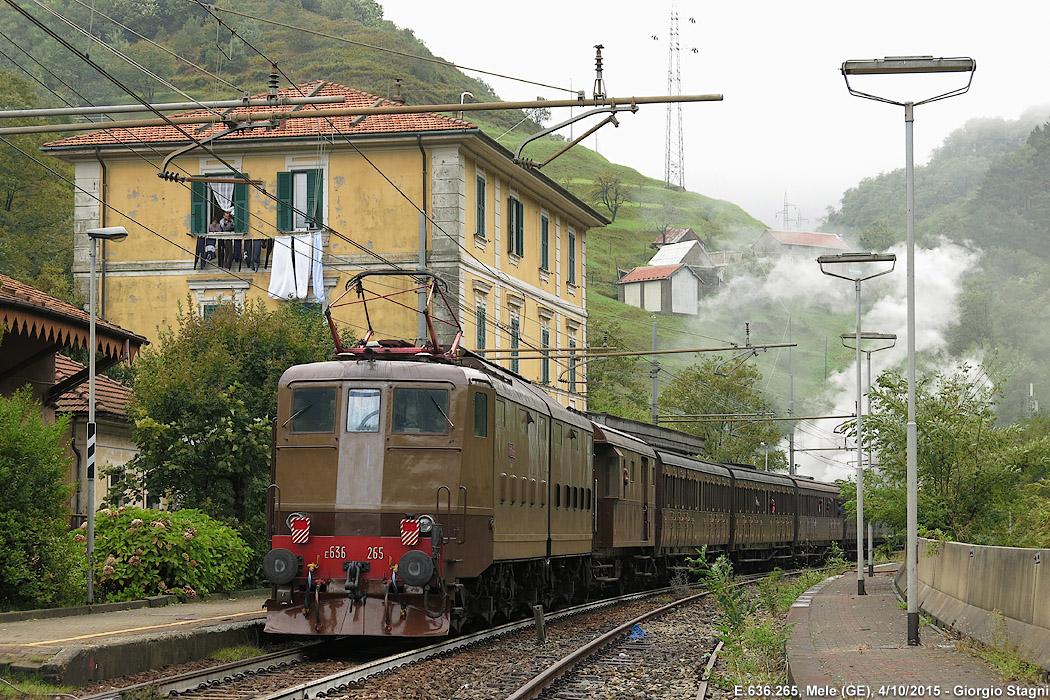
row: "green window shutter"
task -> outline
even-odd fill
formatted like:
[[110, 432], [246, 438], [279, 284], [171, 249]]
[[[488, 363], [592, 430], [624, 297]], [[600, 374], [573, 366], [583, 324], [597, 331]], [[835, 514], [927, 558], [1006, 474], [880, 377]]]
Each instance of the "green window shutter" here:
[[196, 234], [203, 234], [207, 232], [208, 223], [207, 218], [207, 183], [201, 182], [191, 182], [191, 233]]
[[283, 232], [292, 230], [292, 210], [291, 208], [292, 196], [293, 177], [291, 172], [279, 172], [277, 175], [277, 230]]
[[541, 216], [541, 242], [540, 240], [541, 256], [540, 267], [544, 270], [549, 270], [549, 220], [547, 216]]
[[523, 225], [524, 221], [524, 210], [522, 202], [516, 200], [516, 252], [519, 257], [523, 257], [524, 243], [524, 229]]
[[515, 199], [512, 197], [508, 197], [507, 204], [507, 229], [508, 253], [514, 253], [516, 241], [515, 228], [515, 220], [516, 212]]
[[322, 179], [323, 171], [319, 169], [307, 170], [307, 216], [309, 228], [323, 228], [323, 184]]
[[235, 232], [242, 233], [247, 233], [249, 229], [248, 183], [236, 183], [234, 189], [233, 201], [234, 205]]
[[486, 209], [485, 205], [486, 187], [486, 182], [482, 177], [477, 177], [476, 184], [476, 235], [485, 238], [485, 225]]

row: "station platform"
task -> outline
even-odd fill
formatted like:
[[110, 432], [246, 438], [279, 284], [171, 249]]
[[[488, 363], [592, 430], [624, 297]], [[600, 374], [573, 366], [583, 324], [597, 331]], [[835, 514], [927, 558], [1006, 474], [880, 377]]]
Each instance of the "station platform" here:
[[876, 572], [865, 580], [866, 596], [858, 596], [856, 571], [824, 580], [798, 598], [788, 615], [788, 622], [794, 624], [787, 646], [788, 678], [798, 689], [800, 697], [933, 698], [977, 697], [1049, 697], [1048, 689], [1005, 680], [984, 660], [959, 649], [935, 627], [928, 625], [920, 628], [920, 646], [907, 646], [907, 612], [900, 607], [893, 586], [893, 571]]
[[51, 683], [75, 686], [207, 657], [219, 649], [245, 644], [258, 644], [263, 626], [265, 594], [253, 590], [248, 596], [166, 605], [164, 599], [59, 610], [36, 611], [38, 618], [22, 619], [34, 613], [15, 613], [0, 615], [0, 667], [19, 675], [35, 675]]

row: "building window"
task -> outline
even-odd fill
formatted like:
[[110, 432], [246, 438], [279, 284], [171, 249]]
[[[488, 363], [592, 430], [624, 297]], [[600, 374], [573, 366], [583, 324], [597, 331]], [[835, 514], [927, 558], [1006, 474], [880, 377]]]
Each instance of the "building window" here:
[[568, 267], [567, 274], [567, 284], [576, 285], [576, 236], [574, 232], [569, 231], [567, 245], [567, 263]]
[[544, 270], [549, 270], [549, 218], [545, 215], [541, 215], [540, 238], [540, 267]]
[[523, 257], [524, 239], [524, 230], [523, 226], [524, 212], [522, 202], [513, 196], [508, 197], [508, 214], [507, 218], [508, 222], [507, 232], [508, 238], [508, 252], [519, 257]]
[[482, 350], [486, 348], [486, 326], [487, 322], [486, 313], [486, 306], [483, 298], [478, 298], [476, 302], [475, 318], [476, 328], [476, 333], [475, 350]]
[[[217, 183], [191, 182], [191, 233], [199, 235], [215, 232], [247, 233], [249, 216], [248, 209], [248, 183]], [[224, 213], [229, 213], [231, 218], [225, 219]]]
[[568, 346], [570, 351], [568, 377], [569, 381], [568, 391], [571, 393], [576, 393], [576, 362], [577, 362], [574, 349], [577, 347], [575, 338], [570, 338], [568, 341]]
[[476, 235], [481, 238], [485, 238], [486, 224], [486, 182], [484, 178], [479, 175], [476, 180]]
[[520, 373], [520, 360], [517, 359], [520, 340], [520, 321], [517, 315], [511, 317], [510, 322], [510, 341], [511, 355], [510, 370], [516, 373]]
[[550, 367], [549, 352], [545, 349], [550, 347], [550, 332], [549, 328], [541, 328], [541, 345], [544, 349], [542, 352], [543, 358], [541, 361], [541, 380], [544, 385], [550, 384]]
[[296, 231], [315, 230], [323, 227], [323, 172], [320, 168], [277, 173], [277, 227], [279, 231]]

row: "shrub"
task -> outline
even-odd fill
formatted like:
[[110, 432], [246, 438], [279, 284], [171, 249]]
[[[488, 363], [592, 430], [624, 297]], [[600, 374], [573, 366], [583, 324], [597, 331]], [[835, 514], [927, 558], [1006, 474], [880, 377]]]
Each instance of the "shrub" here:
[[[96, 519], [95, 554], [94, 568], [99, 599], [105, 601], [133, 600], [160, 594], [173, 594], [185, 600], [200, 594], [234, 589], [244, 580], [246, 567], [253, 553], [235, 531], [197, 510], [164, 511], [122, 507], [115, 509], [102, 509]], [[75, 540], [83, 542], [83, 532], [76, 532]]]
[[40, 405], [33, 400], [28, 389], [18, 390], [10, 399], [0, 397], [0, 503], [0, 609], [5, 610], [59, 606], [75, 602], [83, 593], [86, 570], [77, 562], [76, 550], [66, 536], [69, 514], [67, 500], [71, 489], [62, 482], [69, 464], [62, 448], [69, 422], [65, 418], [47, 425], [42, 421]]

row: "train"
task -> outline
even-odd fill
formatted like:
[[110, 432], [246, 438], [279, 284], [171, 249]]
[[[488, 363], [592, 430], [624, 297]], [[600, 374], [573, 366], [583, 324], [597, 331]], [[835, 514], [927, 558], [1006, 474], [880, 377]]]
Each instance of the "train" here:
[[433, 332], [424, 344], [374, 338], [372, 329], [353, 347], [343, 347], [330, 319], [336, 351], [332, 360], [289, 367], [279, 381], [267, 514], [271, 545], [262, 569], [271, 586], [265, 632], [307, 636], [441, 636], [521, 616], [537, 605], [550, 609], [610, 592], [645, 588], [685, 575], [699, 548], [728, 555], [741, 565], [806, 561], [822, 556], [834, 542], [848, 549], [851, 534], [835, 484], [704, 460], [694, 436], [601, 414], [564, 408], [541, 387], [459, 345], [461, 334], [442, 345]]

